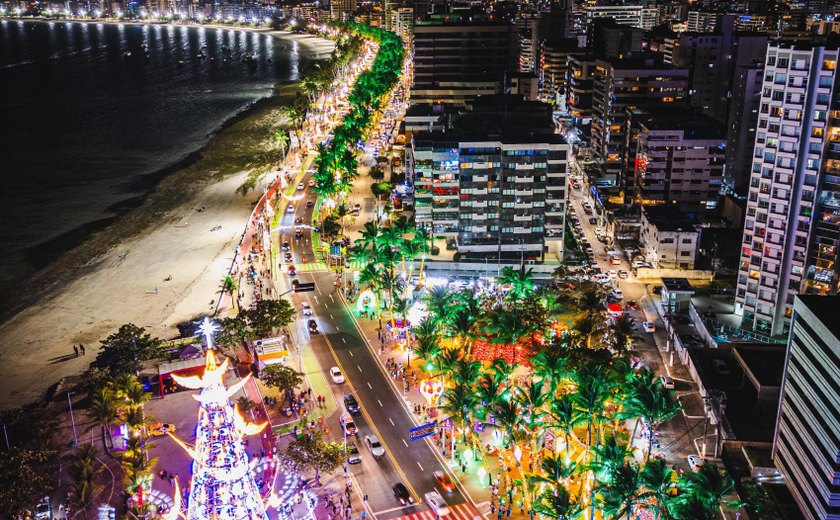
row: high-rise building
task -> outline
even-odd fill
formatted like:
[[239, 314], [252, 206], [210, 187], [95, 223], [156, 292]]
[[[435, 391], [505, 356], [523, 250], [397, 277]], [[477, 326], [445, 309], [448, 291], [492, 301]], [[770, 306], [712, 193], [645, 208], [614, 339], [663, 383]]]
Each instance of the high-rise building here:
[[744, 325], [773, 334], [783, 334], [789, 326], [795, 294], [800, 293], [837, 294], [838, 285], [837, 259], [840, 242], [840, 124], [837, 64], [840, 54], [836, 44], [784, 43], [769, 44], [767, 51], [748, 197], [736, 298], [736, 312], [743, 313]]
[[713, 32], [717, 25], [717, 20], [720, 13], [699, 11], [689, 11], [687, 19], [687, 30], [690, 32]]
[[595, 64], [592, 101], [591, 150], [602, 170], [602, 179], [598, 182], [605, 186], [616, 186], [632, 189], [632, 177], [621, 178], [626, 161], [626, 131], [625, 118], [627, 108], [676, 107], [684, 105], [688, 90], [688, 71], [663, 64], [660, 57], [649, 55], [637, 58], [624, 60], [611, 60], [597, 59]]
[[356, 9], [356, 0], [331, 0], [330, 5], [330, 17], [334, 20], [348, 20], [352, 19], [352, 16]]
[[619, 24], [613, 19], [600, 18], [594, 20], [592, 26], [590, 26], [589, 48], [597, 57], [609, 59], [625, 59], [642, 51], [644, 31], [639, 28]]
[[576, 40], [569, 39], [546, 41], [543, 46], [540, 75], [540, 79], [542, 87], [542, 99], [547, 101], [554, 100], [561, 109], [565, 108], [568, 95], [567, 75], [569, 58], [571, 54], [579, 52]]
[[731, 90], [732, 93], [726, 123], [727, 134], [726, 141], [726, 163], [724, 179], [724, 192], [736, 192], [739, 196], [745, 194], [748, 189], [748, 185], [752, 161], [752, 151], [756, 133], [764, 67], [763, 62], [750, 65], [737, 66], [734, 71]]
[[585, 7], [585, 23], [587, 27], [591, 27], [595, 19], [600, 18], [608, 18], [614, 20], [616, 23], [633, 27], [643, 28], [643, 7], [639, 5], [635, 6], [630, 5], [628, 6], [589, 6]]
[[793, 320], [785, 366], [780, 403], [772, 455], [776, 467], [780, 471], [804, 518], [827, 520], [840, 520], [840, 433], [840, 388], [837, 383], [840, 379], [840, 323], [837, 319], [840, 297], [802, 296], [795, 298]]
[[413, 38], [414, 19], [414, 12], [413, 8], [407, 7], [400, 7], [391, 12], [391, 30], [400, 37], [407, 45], [411, 43]]
[[415, 132], [406, 151], [406, 170], [414, 182], [415, 193], [416, 225], [456, 243], [458, 253], [468, 256], [543, 260], [545, 253], [562, 257], [567, 165], [569, 146], [560, 135], [555, 134], [550, 105], [541, 102], [525, 101], [519, 96], [485, 96], [472, 101], [466, 111], [456, 117], [446, 131]]
[[708, 211], [717, 208], [723, 174], [725, 155], [725, 132], [722, 124], [706, 116], [695, 115], [687, 116], [675, 111], [658, 111], [640, 115], [636, 119], [638, 127], [637, 145], [633, 167], [635, 178], [635, 201], [647, 205], [673, 205], [686, 212]]
[[468, 100], [480, 95], [502, 93], [505, 72], [518, 70], [517, 33], [515, 25], [484, 22], [474, 23], [418, 22], [414, 28], [414, 83], [411, 90], [411, 102], [416, 103], [452, 103], [462, 105]]

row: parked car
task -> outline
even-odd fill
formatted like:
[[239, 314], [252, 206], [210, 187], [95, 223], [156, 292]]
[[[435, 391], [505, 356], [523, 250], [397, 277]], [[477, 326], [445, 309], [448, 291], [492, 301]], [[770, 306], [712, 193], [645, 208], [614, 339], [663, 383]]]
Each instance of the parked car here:
[[314, 179], [310, 179], [308, 183], [309, 188], [310, 187], [314, 187], [316, 183]]
[[282, 251], [287, 252], [291, 251], [290, 250], [290, 244], [288, 241], [284, 241], [282, 244]]
[[306, 202], [306, 207], [308, 208], [312, 208], [314, 205], [314, 201], [310, 201], [312, 200]]
[[346, 395], [344, 398], [344, 404], [347, 411], [351, 414], [355, 414], [360, 412], [360, 408], [359, 404], [354, 395]]
[[296, 276], [296, 269], [294, 265], [289, 264], [288, 267], [288, 275], [291, 276]]
[[385, 455], [385, 450], [378, 438], [374, 435], [366, 435], [365, 438], [365, 442], [370, 450], [372, 455], [376, 458], [379, 458]]
[[610, 298], [615, 301], [621, 301], [623, 298], [623, 294], [621, 290], [617, 288], [612, 290], [610, 294]]
[[347, 442], [347, 462], [350, 464], [356, 464], [361, 463], [362, 460], [357, 445], [353, 442]]
[[303, 183], [299, 183], [297, 186], [297, 190], [304, 190], [304, 185]]
[[392, 487], [393, 492], [395, 497], [401, 505], [414, 504], [414, 499], [409, 492], [406, 487], [403, 483], [399, 482]]
[[437, 517], [444, 517], [449, 515], [450, 513], [448, 506], [441, 495], [435, 491], [430, 491], [424, 495], [425, 500], [431, 509], [436, 513]]
[[334, 366], [329, 369], [330, 376], [335, 384], [341, 384], [345, 383], [345, 377], [337, 366]]
[[318, 331], [318, 326], [316, 320], [312, 319], [311, 318], [308, 322], [308, 328], [311, 334], [312, 333], [317, 333]]
[[632, 263], [632, 267], [635, 269], [646, 267], [651, 267], [648, 263], [643, 260], [634, 260]]
[[308, 303], [304, 302], [301, 306], [301, 311], [303, 316], [312, 316], [313, 312], [311, 307]]
[[447, 475], [442, 471], [438, 470], [433, 473], [436, 481], [439, 486], [446, 492], [452, 492], [455, 488], [454, 484], [448, 475]]
[[618, 270], [618, 277], [621, 279], [625, 279], [629, 278], [629, 273], [625, 270]]
[[675, 387], [674, 379], [667, 375], [663, 374], [660, 378], [664, 388], [669, 389], [674, 389]]
[[730, 375], [731, 371], [727, 364], [724, 360], [718, 359], [713, 359], [713, 367], [716, 372], [721, 375]]
[[643, 322], [642, 326], [645, 333], [646, 332], [653, 333], [656, 329], [655, 325], [651, 322]]
[[[616, 265], [616, 266], [621, 264], [621, 258], [616, 255], [610, 255], [609, 260], [610, 265]], [[626, 271], [619, 271], [619, 273], [624, 272], [626, 273]]]
[[592, 279], [595, 283], [604, 284], [606, 284], [610, 282], [610, 278], [607, 274], [603, 274], [599, 273], [593, 276]]
[[295, 208], [293, 204], [289, 204], [287, 207], [287, 213], [293, 213], [295, 212]]
[[617, 278], [618, 274], [616, 270], [615, 269], [611, 269], [606, 273], [608, 274], [610, 278]]
[[150, 435], [155, 437], [160, 436], [166, 435], [168, 433], [173, 433], [176, 431], [176, 427], [170, 423], [157, 422], [152, 425], [149, 431]]
[[699, 455], [688, 455], [687, 459], [689, 466], [692, 471], [697, 471], [698, 468], [707, 462]]
[[358, 430], [356, 425], [352, 418], [349, 414], [345, 413], [341, 415], [340, 421], [344, 429], [345, 434], [348, 436], [354, 435], [358, 435]]
[[[588, 220], [589, 224], [593, 225], [597, 224], [597, 218], [595, 217], [590, 217]], [[586, 214], [590, 214], [591, 213], [591, 209], [585, 212], [588, 213]]]

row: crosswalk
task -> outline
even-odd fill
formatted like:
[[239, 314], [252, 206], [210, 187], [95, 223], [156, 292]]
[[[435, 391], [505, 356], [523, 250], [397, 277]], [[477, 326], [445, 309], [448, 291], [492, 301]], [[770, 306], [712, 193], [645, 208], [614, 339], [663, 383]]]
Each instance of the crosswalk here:
[[438, 517], [434, 510], [428, 509], [424, 511], [398, 517], [393, 520], [434, 520], [441, 518], [448, 520], [473, 520], [476, 518], [482, 518], [474, 506], [469, 503], [463, 503], [455, 505], [448, 505], [449, 515], [442, 517]]
[[309, 262], [305, 263], [301, 263], [295, 264], [296, 270], [299, 272], [317, 272], [326, 271], [327, 267], [325, 263], [321, 262]]

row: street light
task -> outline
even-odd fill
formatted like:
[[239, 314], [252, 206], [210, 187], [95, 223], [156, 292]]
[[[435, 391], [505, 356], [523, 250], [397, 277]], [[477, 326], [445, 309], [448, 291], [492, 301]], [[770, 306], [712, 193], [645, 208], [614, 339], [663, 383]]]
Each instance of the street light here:
[[71, 391], [67, 392], [69, 407], [70, 416], [74, 435], [74, 442], [73, 447], [77, 446], [78, 444], [77, 432], [75, 422], [72, 405], [72, 401], [71, 396], [75, 394], [75, 392]]

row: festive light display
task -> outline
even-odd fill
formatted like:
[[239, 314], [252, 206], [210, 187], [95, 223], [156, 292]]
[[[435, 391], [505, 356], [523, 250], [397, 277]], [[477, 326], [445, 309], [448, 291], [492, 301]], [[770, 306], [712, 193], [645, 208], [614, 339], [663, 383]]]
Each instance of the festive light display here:
[[192, 449], [173, 436], [194, 460], [186, 520], [228, 519], [233, 520], [268, 520], [265, 505], [250, 470], [247, 454], [242, 440], [245, 435], [254, 435], [263, 430], [268, 423], [256, 424], [248, 423], [230, 403], [229, 398], [247, 382], [248, 377], [230, 388], [225, 388], [222, 380], [228, 365], [227, 358], [218, 365], [214, 351], [208, 349], [203, 376], [172, 376], [179, 385], [202, 391], [195, 398], [200, 403], [195, 445]]

